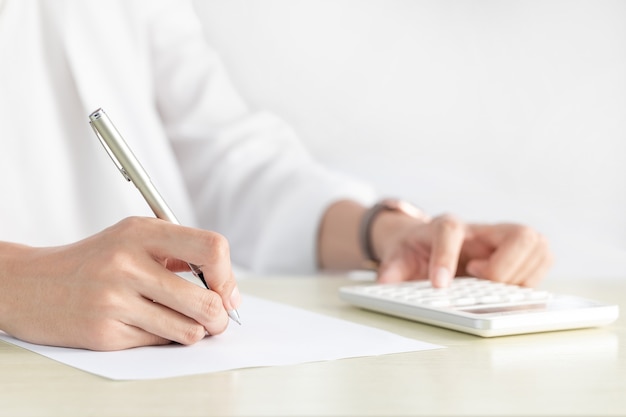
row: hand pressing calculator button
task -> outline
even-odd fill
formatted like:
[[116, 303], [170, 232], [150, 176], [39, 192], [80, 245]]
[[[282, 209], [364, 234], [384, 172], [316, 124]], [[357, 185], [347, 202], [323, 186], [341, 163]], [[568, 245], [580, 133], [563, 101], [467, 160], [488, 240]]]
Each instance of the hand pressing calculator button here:
[[413, 281], [390, 284], [353, 285], [340, 288], [339, 293], [342, 299], [356, 306], [416, 321], [486, 337], [590, 327], [605, 325], [617, 319], [619, 312], [618, 306], [569, 295], [555, 294], [546, 291], [473, 278], [456, 278], [448, 288], [435, 288], [427, 281]]

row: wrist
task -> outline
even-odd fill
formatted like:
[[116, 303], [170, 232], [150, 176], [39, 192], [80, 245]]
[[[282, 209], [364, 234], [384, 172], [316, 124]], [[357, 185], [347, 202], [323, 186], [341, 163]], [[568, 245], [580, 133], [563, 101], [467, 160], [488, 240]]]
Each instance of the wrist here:
[[383, 256], [385, 249], [392, 246], [393, 242], [398, 239], [398, 235], [404, 233], [407, 229], [429, 221], [430, 217], [421, 210], [410, 203], [402, 200], [392, 199], [384, 199], [379, 202], [367, 210], [363, 216], [360, 227], [360, 237], [361, 248], [368, 267], [376, 267]]
[[14, 243], [4, 242], [0, 242], [0, 278], [4, 281], [6, 279], [11, 279], [19, 277], [24, 267], [25, 262], [24, 259], [34, 248], [25, 245]]
[[25, 294], [15, 292], [16, 287], [23, 282], [24, 275], [23, 270], [27, 262], [25, 259], [33, 248], [24, 245], [6, 242], [0, 242], [0, 288], [3, 288], [0, 292], [0, 330], [5, 330], [7, 325], [12, 321], [12, 315], [19, 314], [20, 300]]

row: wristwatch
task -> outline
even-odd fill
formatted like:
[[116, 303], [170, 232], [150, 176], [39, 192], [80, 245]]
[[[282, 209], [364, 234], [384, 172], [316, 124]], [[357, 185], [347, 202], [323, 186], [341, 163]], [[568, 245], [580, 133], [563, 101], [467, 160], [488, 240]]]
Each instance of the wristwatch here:
[[380, 261], [374, 251], [371, 233], [372, 226], [374, 221], [379, 214], [386, 211], [399, 212], [416, 219], [422, 219], [427, 220], [428, 216], [420, 209], [411, 203], [404, 200], [391, 198], [386, 198], [378, 202], [367, 210], [364, 214], [361, 221], [359, 231], [359, 240], [361, 248], [366, 260], [368, 268], [377, 267]]

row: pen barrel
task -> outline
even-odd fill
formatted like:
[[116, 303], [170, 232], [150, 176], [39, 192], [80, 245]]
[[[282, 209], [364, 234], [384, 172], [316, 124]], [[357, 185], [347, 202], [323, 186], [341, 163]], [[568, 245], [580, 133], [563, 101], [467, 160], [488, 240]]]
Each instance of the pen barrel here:
[[181, 224], [178, 220], [163, 198], [159, 193], [148, 177], [147, 181], [139, 183], [134, 181], [133, 182], [148, 204], [155, 215], [157, 217], [175, 224]]
[[126, 180], [131, 181], [136, 187], [142, 195], [156, 217], [170, 222], [176, 224], [180, 224], [173, 212], [169, 207], [152, 182], [147, 173], [133, 153], [128, 145], [107, 115], [102, 109], [98, 109], [89, 116], [90, 122], [98, 138], [105, 149]]

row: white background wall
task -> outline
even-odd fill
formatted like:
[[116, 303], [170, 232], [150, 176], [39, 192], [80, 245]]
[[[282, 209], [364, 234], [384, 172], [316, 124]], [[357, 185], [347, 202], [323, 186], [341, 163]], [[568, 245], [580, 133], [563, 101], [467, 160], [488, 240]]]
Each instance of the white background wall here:
[[469, 221], [512, 221], [530, 224], [549, 237], [557, 259], [551, 276], [565, 278], [626, 277], [626, 10], [626, 1], [590, 1], [332, 0], [196, 0], [198, 11], [206, 26], [207, 39], [219, 50], [242, 94], [257, 108], [270, 109], [291, 123], [314, 154], [325, 164], [373, 181], [385, 194], [408, 198], [431, 213], [452, 212]]

